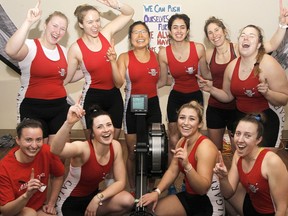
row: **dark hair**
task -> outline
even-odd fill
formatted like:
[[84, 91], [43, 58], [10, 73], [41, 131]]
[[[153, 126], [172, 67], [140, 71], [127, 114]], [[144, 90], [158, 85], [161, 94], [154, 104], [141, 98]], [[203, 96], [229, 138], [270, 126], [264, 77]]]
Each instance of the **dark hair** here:
[[135, 26], [140, 25], [144, 26], [148, 33], [148, 34], [150, 38], [150, 32], [149, 28], [145, 22], [141, 21], [135, 21], [134, 23], [129, 26], [128, 34], [128, 38], [130, 41], [132, 33], [132, 32]]
[[265, 123], [266, 119], [264, 114], [262, 113], [255, 113], [251, 114], [248, 114], [241, 119], [239, 120], [238, 125], [241, 121], [244, 122], [250, 122], [256, 125], [257, 125], [257, 139], [258, 139], [262, 136], [264, 135], [264, 126], [263, 124]]
[[[189, 19], [188, 15], [184, 14], [175, 14], [171, 16], [168, 21], [168, 28], [171, 32], [173, 22], [177, 19], [179, 19], [183, 20], [186, 26], [187, 30], [190, 30], [190, 17]], [[187, 33], [186, 39], [190, 38], [189, 37], [189, 36]]]
[[20, 138], [22, 134], [23, 129], [26, 128], [40, 128], [42, 132], [42, 137], [43, 135], [43, 127], [41, 123], [37, 120], [26, 118], [24, 119], [20, 122], [16, 128], [16, 132], [19, 139]]
[[77, 6], [77, 7], [74, 12], [74, 14], [77, 18], [77, 21], [82, 24], [83, 24], [83, 22], [84, 18], [88, 11], [93, 10], [99, 13], [99, 12], [94, 6], [86, 4], [81, 5]]
[[98, 116], [105, 115], [109, 116], [111, 118], [110, 114], [102, 109], [99, 105], [95, 104], [91, 106], [89, 110], [89, 124], [87, 125], [91, 125], [91, 132], [90, 137], [92, 140], [93, 136], [93, 123], [94, 119], [98, 117]]
[[208, 39], [208, 29], [207, 29], [210, 24], [213, 23], [217, 25], [219, 27], [228, 35], [227, 29], [222, 20], [213, 16], [211, 17], [210, 17], [205, 21], [204, 30], [206, 36]]
[[203, 120], [203, 116], [204, 110], [202, 105], [196, 101], [192, 100], [194, 101], [188, 102], [190, 103], [183, 104], [177, 112], [177, 118], [178, 118], [180, 113], [184, 108], [188, 108], [193, 109], [195, 110], [199, 119], [199, 123], [201, 123]]
[[63, 13], [59, 11], [55, 11], [52, 13], [46, 18], [45, 23], [47, 25], [53, 17], [58, 16], [65, 19], [68, 25], [68, 20], [67, 16]]
[[251, 24], [246, 26], [240, 31], [240, 35], [241, 34], [243, 30], [249, 27], [256, 29], [256, 30], [258, 33], [258, 38], [260, 45], [259, 50], [258, 48], [258, 53], [256, 57], [256, 63], [254, 65], [254, 75], [257, 76], [260, 74], [261, 70], [259, 66], [261, 61], [262, 60], [264, 55], [266, 52], [264, 46], [262, 29], [259, 27]]

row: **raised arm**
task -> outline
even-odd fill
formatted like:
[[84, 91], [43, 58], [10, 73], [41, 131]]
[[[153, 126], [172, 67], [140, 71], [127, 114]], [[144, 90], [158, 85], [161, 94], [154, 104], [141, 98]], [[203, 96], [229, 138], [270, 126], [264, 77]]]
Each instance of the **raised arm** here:
[[287, 9], [283, 7], [283, 0], [279, 0], [280, 13], [279, 18], [279, 25], [276, 31], [270, 40], [271, 41], [268, 41], [264, 42], [264, 47], [267, 53], [269, 53], [277, 49], [278, 47], [281, 43], [285, 35], [286, 30], [288, 26], [288, 11]]
[[220, 185], [221, 192], [223, 196], [227, 199], [228, 199], [233, 196], [237, 188], [239, 181], [239, 177], [237, 167], [237, 163], [238, 157], [236, 151], [234, 154], [230, 170], [229, 169], [229, 173], [224, 163], [221, 152], [219, 150], [218, 157], [218, 163], [216, 163], [215, 167], [213, 170], [215, 174], [219, 177]]
[[[183, 165], [186, 174], [185, 174], [188, 179], [190, 186], [198, 193], [202, 195], [206, 194], [211, 186], [212, 183], [213, 169], [215, 165], [217, 157], [218, 152], [215, 146], [210, 140], [206, 139], [207, 140], [203, 140], [201, 144], [197, 149], [195, 157], [197, 158], [197, 169], [194, 169], [190, 163], [184, 164]], [[206, 153], [209, 152], [209, 154]]]
[[67, 115], [67, 119], [62, 126], [58, 131], [52, 141], [51, 146], [51, 152], [55, 154], [65, 158], [74, 157], [79, 155], [83, 152], [83, 148], [81, 148], [81, 144], [84, 142], [76, 141], [72, 143], [66, 143], [67, 139], [69, 136], [71, 130], [75, 123], [77, 122], [84, 116], [85, 112], [81, 106], [78, 103], [70, 107]]
[[105, 26], [104, 27], [101, 31], [102, 34], [110, 41], [114, 34], [124, 28], [132, 18], [134, 14], [134, 9], [128, 5], [120, 2], [117, 0], [96, 0], [114, 9], [119, 11], [121, 14], [114, 19]]
[[18, 30], [14, 33], [8, 41], [5, 48], [5, 52], [13, 59], [18, 60], [16, 61], [21, 61], [27, 56], [28, 52], [29, 51], [27, 46], [25, 45], [25, 41], [31, 27], [34, 23], [38, 22], [41, 17], [40, 2], [40, 0], [38, 0], [36, 6], [33, 8], [29, 9], [25, 20]]
[[[3, 206], [1, 206], [1, 210], [3, 215], [18, 215], [23, 209], [27, 204], [31, 197], [39, 190], [42, 185], [39, 179], [38, 178], [34, 178], [34, 169], [32, 168], [31, 172], [30, 179], [27, 183], [27, 188], [25, 193], [13, 200], [7, 203]], [[6, 186], [10, 184], [11, 184], [11, 180], [8, 180]], [[12, 191], [12, 187], [8, 187], [11, 189]]]

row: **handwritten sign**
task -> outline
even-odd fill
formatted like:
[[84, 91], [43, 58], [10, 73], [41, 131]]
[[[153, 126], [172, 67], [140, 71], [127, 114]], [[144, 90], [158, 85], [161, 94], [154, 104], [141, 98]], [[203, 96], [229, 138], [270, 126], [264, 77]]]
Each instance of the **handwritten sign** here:
[[156, 52], [158, 52], [159, 48], [159, 46], [165, 46], [169, 45], [169, 41], [168, 22], [169, 18], [176, 13], [181, 13], [182, 9], [183, 8], [179, 5], [165, 4], [166, 5], [156, 4], [145, 4], [147, 5], [143, 5], [143, 20], [148, 26], [150, 30], [151, 35], [150, 48]]

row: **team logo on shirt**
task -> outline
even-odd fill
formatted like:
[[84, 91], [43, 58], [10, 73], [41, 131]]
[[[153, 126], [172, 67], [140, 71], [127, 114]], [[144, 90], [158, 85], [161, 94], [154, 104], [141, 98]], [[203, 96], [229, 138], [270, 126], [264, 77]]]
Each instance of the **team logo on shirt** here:
[[[158, 72], [157, 71], [157, 70], [152, 68], [152, 69], [150, 69], [150, 71], [148, 72], [151, 76], [156, 76]], [[149, 69], [148, 70], [149, 70]]]
[[195, 71], [197, 70], [193, 67], [187, 67], [185, 71], [186, 73], [190, 74], [190, 75], [194, 73], [194, 71]]
[[58, 74], [59, 72], [60, 76], [64, 77], [66, 73], [66, 72], [65, 68], [59, 68]]
[[[28, 188], [28, 182], [22, 181], [24, 180], [19, 180], [18, 183], [20, 184], [19, 191], [20, 191], [24, 190]], [[41, 174], [36, 176], [36, 178], [40, 180], [40, 182], [42, 178], [45, 178], [45, 173], [41, 173]], [[41, 192], [45, 191], [45, 190], [47, 186], [43, 184], [38, 190]]]
[[249, 189], [254, 193], [255, 193], [259, 190], [258, 185], [258, 183], [257, 183], [254, 185], [249, 183]]
[[243, 88], [244, 92], [244, 94], [248, 96], [249, 97], [253, 97], [253, 96], [255, 93], [255, 88], [249, 89], [247, 89]]

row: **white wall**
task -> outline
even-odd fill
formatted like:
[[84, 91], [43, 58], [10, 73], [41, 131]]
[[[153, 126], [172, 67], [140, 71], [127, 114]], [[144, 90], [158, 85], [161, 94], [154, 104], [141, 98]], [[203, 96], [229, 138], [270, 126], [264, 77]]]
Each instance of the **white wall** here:
[[[204, 33], [203, 29], [205, 21], [211, 16], [215, 16], [223, 19], [229, 30], [232, 41], [236, 40], [239, 30], [246, 25], [252, 23], [260, 26], [264, 29], [266, 39], [270, 39], [274, 32], [278, 28], [279, 5], [278, 0], [176, 0], [160, 0], [156, 1], [134, 0], [123, 0], [123, 2], [130, 4], [135, 10], [134, 20], [142, 20], [143, 14], [143, 4], [176, 4], [182, 6], [182, 12], [188, 14], [191, 19], [191, 40], [204, 43]], [[0, 61], [0, 129], [13, 129], [16, 125], [16, 97], [19, 86], [19, 76], [4, 64]], [[101, 12], [105, 12], [104, 16], [107, 17], [117, 12], [95, 1], [89, 0], [84, 1], [80, 0], [42, 0], [43, 19], [41, 23], [35, 27], [29, 37], [33, 37], [38, 36], [42, 28], [43, 21], [49, 14], [55, 10], [63, 11], [68, 17], [70, 22], [68, 30], [68, 35], [61, 41], [63, 45], [69, 46], [73, 42], [79, 37], [76, 28], [76, 19], [73, 14], [76, 6], [85, 3], [95, 5]], [[1, 0], [1, 4], [4, 9], [16, 26], [19, 27], [26, 16], [27, 10], [36, 4], [37, 0]], [[116, 50], [118, 54], [127, 51], [128, 47], [127, 32], [127, 27], [116, 35]], [[160, 98], [163, 117], [163, 122], [165, 122], [166, 116], [166, 105], [169, 88], [165, 87], [160, 90]], [[77, 98], [80, 92], [83, 82], [79, 82], [68, 86], [67, 89], [73, 98]], [[104, 25], [108, 21], [103, 18], [102, 21]], [[287, 8], [288, 0], [284, 1]], [[78, 124], [75, 128], [82, 128]]]

